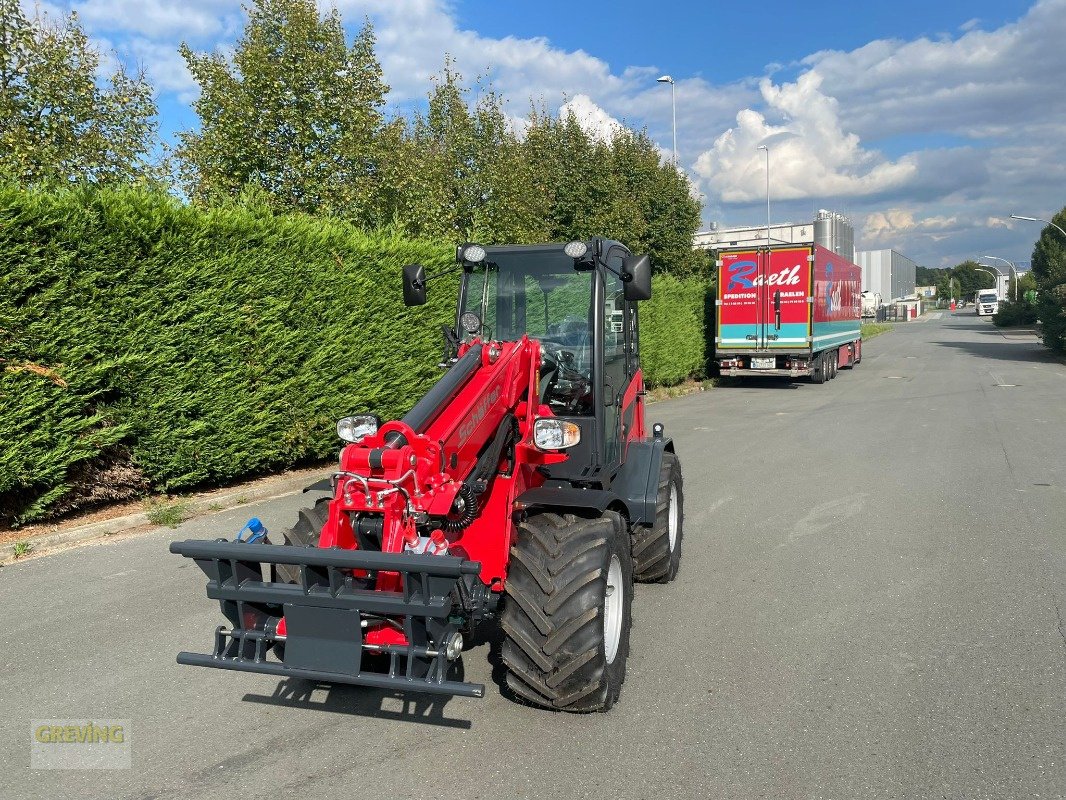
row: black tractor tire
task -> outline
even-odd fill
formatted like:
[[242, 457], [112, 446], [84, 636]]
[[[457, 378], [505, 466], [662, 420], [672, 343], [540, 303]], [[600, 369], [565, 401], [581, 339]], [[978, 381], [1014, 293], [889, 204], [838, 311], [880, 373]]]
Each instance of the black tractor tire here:
[[825, 353], [820, 353], [814, 359], [812, 372], [810, 378], [812, 383], [819, 384], [825, 383], [828, 379], [827, 375], [828, 361]]
[[[629, 651], [633, 584], [629, 536], [625, 520], [613, 511], [592, 519], [546, 512], [532, 515], [519, 524], [517, 540], [512, 547], [501, 622], [504, 637], [502, 652], [507, 686], [516, 697], [539, 707], [580, 713], [608, 711], [619, 698]], [[614, 624], [609, 633], [605, 620]]]
[[[297, 546], [312, 547], [317, 545], [321, 531], [326, 522], [331, 498], [320, 498], [313, 507], [301, 509], [298, 513], [298, 518], [294, 526], [282, 532], [283, 544]], [[273, 568], [273, 581], [281, 583], [297, 583], [300, 579], [300, 567], [293, 565], [275, 564]]]
[[683, 537], [683, 482], [679, 460], [675, 454], [664, 451], [659, 475], [655, 519], [652, 527], [636, 526], [631, 533], [634, 579], [638, 582], [668, 583], [677, 577], [680, 565]]

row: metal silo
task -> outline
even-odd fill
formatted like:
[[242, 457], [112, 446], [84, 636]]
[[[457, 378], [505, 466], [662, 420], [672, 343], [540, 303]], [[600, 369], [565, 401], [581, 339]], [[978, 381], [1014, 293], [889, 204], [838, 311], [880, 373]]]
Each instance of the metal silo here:
[[814, 220], [814, 239], [815, 243], [851, 261], [855, 258], [854, 245], [854, 231], [849, 219], [842, 214], [821, 209]]

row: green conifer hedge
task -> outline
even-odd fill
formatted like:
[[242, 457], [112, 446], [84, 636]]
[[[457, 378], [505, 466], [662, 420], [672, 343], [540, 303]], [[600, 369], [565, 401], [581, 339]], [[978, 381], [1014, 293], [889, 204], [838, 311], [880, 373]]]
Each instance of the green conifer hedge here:
[[[36, 192], [0, 188], [0, 521], [25, 521], [95, 502], [133, 496], [149, 488], [174, 490], [250, 476], [329, 456], [338, 449], [336, 418], [362, 409], [389, 418], [404, 414], [439, 374], [440, 324], [451, 321], [457, 278], [435, 280], [428, 307], [407, 309], [402, 305], [399, 276], [404, 263], [421, 262], [431, 271], [452, 263], [451, 245], [362, 232], [343, 223], [298, 215], [280, 217], [242, 206], [208, 209], [188, 206], [164, 194], [131, 189]], [[642, 307], [641, 333], [647, 383], [673, 383], [700, 372], [704, 366], [703, 285], [657, 275], [652, 300]]]

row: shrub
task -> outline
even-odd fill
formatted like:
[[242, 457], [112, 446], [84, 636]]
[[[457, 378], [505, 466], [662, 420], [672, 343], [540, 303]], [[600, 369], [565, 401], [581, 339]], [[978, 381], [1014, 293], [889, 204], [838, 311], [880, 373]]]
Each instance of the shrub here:
[[52, 194], [0, 189], [0, 272], [8, 277], [0, 294], [0, 341], [5, 362], [0, 378], [0, 440], [10, 444], [0, 454], [0, 518], [32, 519], [74, 491], [70, 477], [94, 462], [105, 472], [121, 460], [133, 467], [130, 493], [151, 485], [165, 491], [265, 472], [334, 453], [336, 417], [369, 408], [389, 416], [402, 414], [435, 377], [440, 345], [438, 323], [449, 319], [451, 291], [437, 284], [428, 309], [406, 310], [399, 301], [401, 265], [418, 260], [432, 270], [449, 262], [453, 251], [445, 244], [362, 233], [344, 224], [302, 216], [276, 217], [237, 207], [208, 210], [185, 206], [168, 196], [131, 190], [74, 191]]
[[704, 373], [707, 355], [707, 346], [705, 324], [705, 309], [710, 288], [706, 281], [696, 279], [680, 280], [669, 275], [658, 275], [653, 278], [652, 298], [642, 303], [640, 311], [641, 362], [646, 382], [653, 386], [676, 384], [690, 377], [701, 377]]
[[992, 323], [998, 327], [1007, 327], [1034, 324], [1038, 318], [1038, 312], [1036, 306], [1024, 300], [1013, 302], [1004, 300], [999, 302], [997, 312], [992, 317]]

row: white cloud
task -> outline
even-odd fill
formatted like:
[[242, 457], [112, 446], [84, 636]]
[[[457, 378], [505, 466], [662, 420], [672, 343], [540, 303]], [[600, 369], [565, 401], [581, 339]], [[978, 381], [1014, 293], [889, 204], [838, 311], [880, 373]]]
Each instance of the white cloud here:
[[1059, 125], [1066, 121], [1066, 105], [1061, 102], [1061, 88], [1053, 77], [1066, 68], [1066, 2], [1062, 0], [1038, 1], [1023, 18], [993, 31], [970, 28], [957, 39], [878, 40], [851, 52], [823, 51], [809, 56], [804, 63], [820, 75], [826, 92], [840, 101], [845, 125], [865, 137], [927, 131], [979, 139], [1023, 130], [1028, 120], [1055, 119]]
[[199, 94], [199, 87], [188, 70], [184, 60], [176, 48], [144, 38], [138, 37], [125, 41], [124, 50], [137, 65], [143, 66], [153, 87], [159, 92], [175, 92], [182, 102], [189, 103]]
[[904, 234], [919, 232], [934, 235], [956, 230], [960, 227], [960, 220], [955, 216], [948, 217], [936, 216], [917, 219], [914, 210], [891, 209], [883, 212], [877, 212], [867, 215], [862, 227], [862, 232], [865, 237], [875, 240], [882, 240]]
[[591, 98], [584, 94], [579, 94], [564, 104], [559, 110], [560, 116], [572, 114], [584, 131], [592, 137], [600, 141], [608, 141], [625, 126], [594, 103]]
[[166, 38], [176, 43], [184, 38], [197, 40], [219, 35], [225, 31], [227, 18], [239, 10], [239, 3], [213, 0], [182, 0], [178, 3], [171, 0], [85, 0], [70, 4], [89, 30], [122, 31], [154, 38]]
[[781, 125], [771, 124], [763, 113], [747, 108], [737, 114], [735, 126], [719, 136], [712, 148], [699, 156], [695, 169], [709, 191], [720, 196], [724, 202], [751, 202], [764, 195], [765, 155], [756, 148], [769, 139], [777, 139], [770, 145], [772, 196], [785, 200], [828, 197], [847, 198], [873, 195], [903, 186], [915, 175], [916, 167], [913, 158], [905, 157], [893, 163], [875, 152], [862, 149], [858, 135], [844, 131], [840, 124], [837, 101], [820, 91], [821, 78], [815, 71], [807, 71], [795, 83], [776, 85], [765, 79], [759, 84], [767, 109], [783, 120]]

